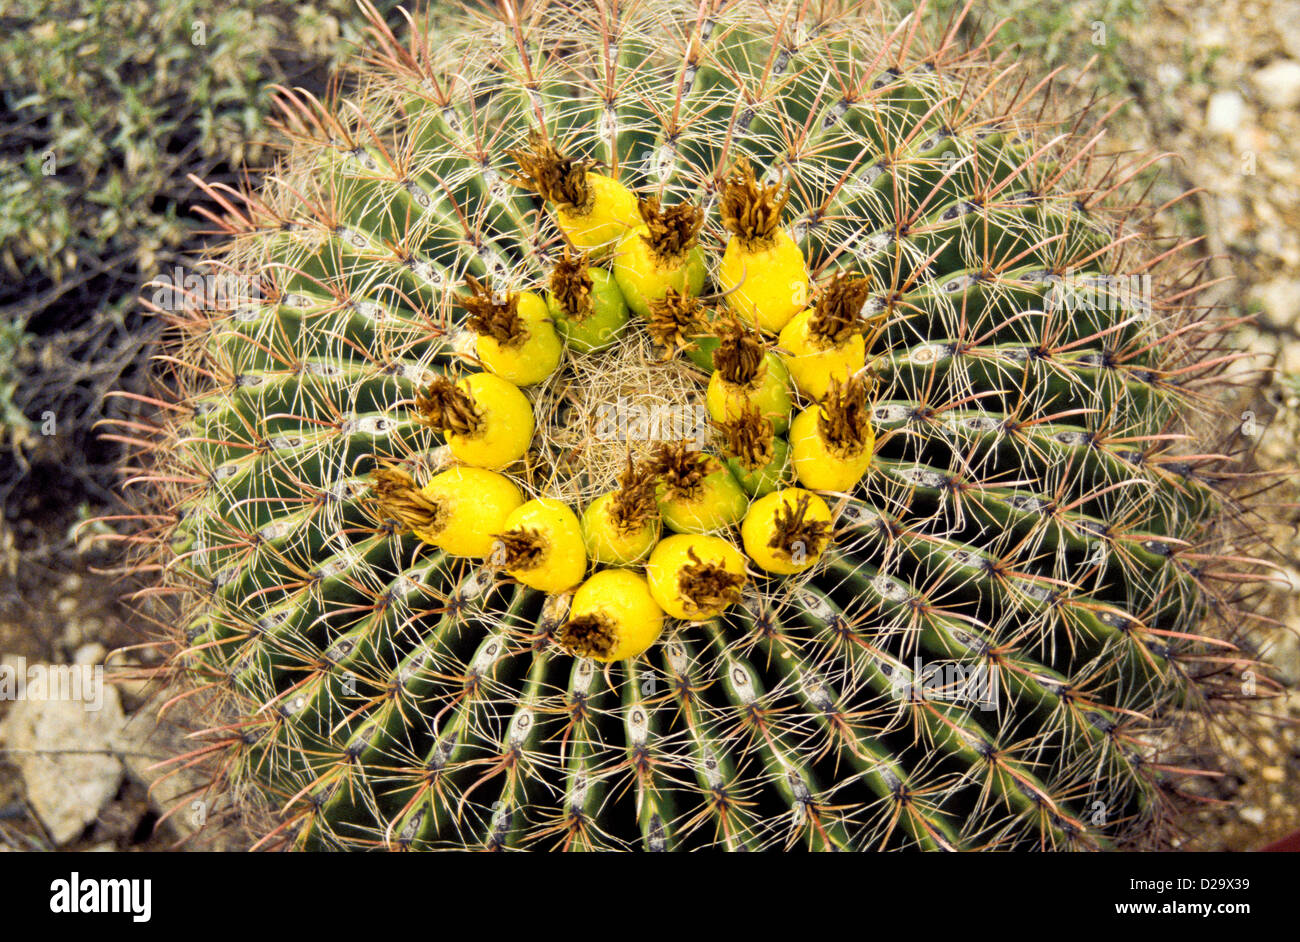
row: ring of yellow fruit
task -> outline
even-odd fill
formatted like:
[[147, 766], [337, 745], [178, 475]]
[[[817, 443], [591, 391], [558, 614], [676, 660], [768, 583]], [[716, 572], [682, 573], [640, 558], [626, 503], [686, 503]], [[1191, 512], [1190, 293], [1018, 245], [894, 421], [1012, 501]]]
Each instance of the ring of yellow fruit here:
[[[774, 575], [800, 574], [818, 563], [832, 539], [832, 515], [818, 491], [849, 491], [869, 468], [874, 446], [863, 377], [866, 351], [881, 329], [863, 315], [869, 281], [838, 274], [807, 307], [808, 276], [801, 251], [779, 221], [789, 192], [758, 184], [745, 162], [725, 178], [721, 217], [730, 234], [717, 275], [732, 313], [717, 323], [718, 348], [704, 355], [713, 367], [705, 402], [732, 455], [726, 462], [681, 443], [666, 443], [640, 467], [630, 462], [617, 490], [597, 496], [579, 516], [561, 500], [528, 499], [502, 470], [527, 454], [535, 428], [532, 405], [518, 387], [541, 383], [559, 367], [566, 344], [585, 354], [614, 341], [629, 309], [647, 319], [648, 334], [672, 356], [709, 332], [697, 298], [704, 281], [704, 261], [696, 240], [704, 215], [689, 204], [661, 209], [657, 197], [640, 200], [615, 179], [591, 172], [590, 162], [569, 160], [535, 131], [528, 150], [510, 151], [521, 167], [515, 181], [554, 205], [557, 224], [582, 254], [614, 250], [612, 272], [588, 268], [587, 256], [565, 254], [552, 277], [549, 301], [531, 292], [498, 294], [471, 276], [463, 300], [484, 372], [435, 381], [416, 396], [415, 409], [422, 422], [442, 431], [457, 465], [433, 476], [422, 488], [398, 465], [373, 471], [372, 488], [384, 518], [453, 556], [489, 559], [523, 585], [554, 595], [573, 591], [568, 620], [556, 630], [555, 640], [573, 654], [609, 663], [642, 654], [662, 635], [665, 616], [694, 621], [714, 618], [739, 599], [748, 579], [747, 561]], [[792, 418], [791, 384], [812, 403]], [[763, 345], [754, 331], [778, 335], [779, 354]], [[738, 525], [744, 552], [720, 534]], [[626, 567], [643, 564], [645, 577]], [[661, 540], [663, 525], [677, 532]], [[787, 486], [791, 471], [801, 487]]]

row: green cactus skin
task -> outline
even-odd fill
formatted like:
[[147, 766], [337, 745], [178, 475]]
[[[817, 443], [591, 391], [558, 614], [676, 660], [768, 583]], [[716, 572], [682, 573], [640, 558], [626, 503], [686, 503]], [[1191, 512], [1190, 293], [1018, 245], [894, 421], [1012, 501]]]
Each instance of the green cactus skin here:
[[[1173, 270], [1178, 249], [1143, 247], [1133, 210], [1117, 210], [1121, 171], [1094, 173], [1096, 139], [1081, 116], [1065, 130], [1036, 124], [1042, 112], [984, 51], [958, 51], [955, 28], [931, 41], [877, 9], [813, 13], [794, 4], [634, 2], [512, 7], [444, 37], [397, 40], [372, 9], [373, 49], [353, 108], [284, 89], [282, 128], [294, 142], [270, 183], [254, 197], [210, 187], [231, 238], [219, 261], [261, 291], [228, 309], [179, 316], [170, 372], [181, 393], [161, 414], [134, 481], [149, 497], [145, 544], [182, 636], [170, 669], [215, 694], [219, 787], [258, 797], [276, 817], [257, 846], [311, 849], [1088, 849], [1157, 845], [1168, 836], [1173, 779], [1166, 769], [1182, 712], [1206, 705], [1215, 690], [1208, 659], [1226, 647], [1236, 564], [1217, 547], [1232, 504], [1198, 435], [1208, 408], [1203, 392], [1226, 360], [1213, 352], [1218, 328], [1191, 305], [1195, 266]], [[468, 274], [519, 290], [538, 290], [564, 244], [547, 206], [512, 183], [509, 157], [536, 127], [639, 193], [706, 207], [702, 242], [713, 266], [727, 237], [717, 216], [716, 183], [738, 156], [791, 184], [784, 219], [820, 285], [842, 268], [872, 277], [871, 305], [889, 318], [874, 349], [876, 462], [853, 493], [832, 496], [835, 538], [823, 561], [802, 576], [753, 580], [741, 604], [707, 624], [674, 624], [644, 656], [606, 666], [571, 656], [551, 641], [566, 607], [472, 562], [453, 559], [375, 519], [365, 477], [381, 459], [402, 461], [418, 477], [438, 465], [440, 436], [410, 418], [416, 388], [438, 371], [461, 372], [455, 290]], [[988, 672], [997, 704], [947, 694], [913, 673], [919, 663]], [[1150, 276], [1151, 305], [1077, 289], [1080, 277]], [[534, 497], [548, 480], [534, 462], [518, 478]]]

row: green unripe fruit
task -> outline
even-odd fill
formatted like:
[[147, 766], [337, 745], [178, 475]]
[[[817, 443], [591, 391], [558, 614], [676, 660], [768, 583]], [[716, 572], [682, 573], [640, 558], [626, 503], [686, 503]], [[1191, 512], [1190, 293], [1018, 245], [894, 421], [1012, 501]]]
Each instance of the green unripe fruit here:
[[594, 563], [617, 566], [628, 566], [644, 561], [658, 540], [661, 530], [661, 521], [657, 515], [644, 520], [637, 526], [621, 526], [614, 508], [615, 494], [605, 494], [596, 498], [584, 511], [581, 523], [587, 552]]
[[771, 493], [777, 489], [789, 485], [794, 479], [790, 447], [786, 439], [777, 437], [773, 439], [772, 446], [773, 455], [766, 464], [753, 469], [747, 468], [743, 460], [737, 457], [729, 457], [725, 459], [728, 468], [737, 481], [752, 498], [759, 498]]
[[612, 268], [617, 283], [629, 308], [641, 317], [650, 316], [650, 302], [663, 299], [670, 288], [683, 295], [698, 296], [704, 287], [706, 267], [703, 251], [695, 242], [695, 234], [703, 217], [695, 207], [681, 204], [660, 213], [657, 200], [643, 202], [642, 213], [648, 220], [648, 225], [628, 230], [617, 246]]
[[734, 524], [743, 518], [748, 506], [748, 498], [740, 485], [725, 468], [720, 468], [703, 478], [690, 492], [684, 493], [666, 489], [659, 502], [659, 509], [665, 525], [677, 533], [710, 533]]
[[690, 360], [703, 370], [711, 374], [716, 368], [714, 360], [714, 354], [720, 345], [717, 337], [707, 336], [697, 338], [687, 354]]
[[612, 274], [603, 269], [593, 267], [586, 270], [590, 283], [586, 288], [586, 304], [583, 309], [575, 310], [566, 309], [564, 302], [571, 299], [569, 295], [556, 295], [554, 287], [548, 297], [547, 304], [557, 330], [567, 344], [579, 353], [591, 353], [608, 347], [622, 335], [629, 319], [628, 309], [621, 292]]
[[748, 408], [755, 408], [761, 416], [772, 421], [777, 434], [783, 433], [789, 427], [793, 401], [788, 370], [777, 353], [767, 352], [754, 385], [742, 386], [729, 382], [721, 371], [714, 371], [707, 387], [706, 403], [710, 416], [719, 423], [735, 420]]

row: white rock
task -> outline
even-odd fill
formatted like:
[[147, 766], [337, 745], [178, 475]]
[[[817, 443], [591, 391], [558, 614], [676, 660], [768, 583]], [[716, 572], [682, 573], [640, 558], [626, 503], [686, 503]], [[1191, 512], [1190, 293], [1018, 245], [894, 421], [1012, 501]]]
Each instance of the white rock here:
[[1267, 816], [1264, 809], [1252, 806], [1238, 808], [1238, 815], [1244, 820], [1253, 825], [1258, 826], [1263, 824]]
[[1253, 82], [1261, 98], [1269, 107], [1280, 110], [1293, 108], [1300, 104], [1300, 62], [1288, 59], [1279, 59], [1257, 71], [1253, 78]]
[[[124, 719], [117, 691], [104, 685], [81, 699], [50, 699], [47, 694], [54, 691], [52, 683], [48, 689], [29, 687], [12, 706], [0, 729], [0, 740], [6, 747], [9, 760], [17, 767], [24, 780], [27, 799], [57, 845], [73, 840], [93, 821], [118, 790], [123, 774], [122, 763], [111, 753], [113, 740]], [[25, 664], [30, 679], [34, 668], [47, 668], [51, 665]], [[102, 696], [97, 709], [92, 701]]]
[[103, 645], [96, 643], [90, 643], [81, 647], [74, 652], [73, 662], [77, 665], [102, 665], [107, 652]]
[[161, 815], [168, 814], [168, 823], [182, 836], [193, 834], [207, 822], [216, 821], [229, 806], [233, 797], [228, 789], [205, 790], [210, 778], [203, 768], [185, 768], [175, 764], [159, 765], [163, 761], [192, 751], [198, 744], [186, 736], [193, 730], [207, 725], [187, 701], [178, 702], [161, 718], [157, 716], [157, 706], [179, 690], [160, 691], [152, 704], [136, 712], [117, 732], [114, 743], [125, 764], [128, 777], [148, 788], [150, 805]]
[[[1284, 630], [1278, 632], [1276, 639], [1268, 648], [1264, 660], [1275, 668], [1283, 682], [1292, 687], [1300, 683], [1300, 641], [1294, 632]], [[1293, 584], [1300, 579], [1300, 574], [1291, 569], [1288, 574]]]
[[1270, 5], [1274, 27], [1279, 35], [1283, 47], [1292, 58], [1300, 59], [1300, 0], [1285, 0], [1285, 2], [1275, 2]]
[[1239, 93], [1233, 90], [1216, 92], [1208, 101], [1206, 122], [1208, 130], [1214, 133], [1231, 134], [1241, 125], [1245, 109], [1244, 99]]
[[1162, 87], [1166, 89], [1171, 89], [1179, 85], [1184, 81], [1185, 75], [1182, 69], [1171, 63], [1161, 63], [1156, 70], [1156, 76], [1157, 80]]
[[1300, 318], [1300, 279], [1280, 278], [1256, 284], [1251, 291], [1250, 297], [1262, 305], [1270, 319], [1277, 324], [1285, 326], [1295, 326]]

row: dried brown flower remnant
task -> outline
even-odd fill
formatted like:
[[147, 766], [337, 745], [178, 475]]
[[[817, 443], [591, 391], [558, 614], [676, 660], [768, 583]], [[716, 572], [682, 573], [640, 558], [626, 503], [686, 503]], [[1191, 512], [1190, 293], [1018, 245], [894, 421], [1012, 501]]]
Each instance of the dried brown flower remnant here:
[[711, 612], [720, 610], [740, 600], [741, 590], [746, 580], [744, 574], [731, 572], [721, 565], [712, 561], [706, 562], [700, 559], [694, 548], [687, 551], [691, 562], [679, 569], [677, 589], [688, 611]]
[[760, 384], [764, 375], [765, 349], [756, 332], [731, 313], [717, 323], [720, 342], [714, 353], [713, 362], [723, 381], [733, 386], [756, 389]]
[[703, 452], [693, 449], [686, 442], [667, 442], [660, 445], [650, 460], [650, 468], [663, 484], [669, 498], [691, 500], [697, 498], [703, 481], [718, 469], [716, 460]]
[[399, 466], [389, 464], [373, 470], [370, 475], [371, 492], [376, 504], [378, 515], [381, 519], [395, 521], [405, 530], [422, 530], [437, 534], [446, 524], [446, 511], [440, 504], [423, 494], [411, 476]]
[[736, 458], [747, 471], [755, 471], [766, 466], [773, 460], [775, 451], [774, 441], [775, 433], [772, 420], [763, 416], [756, 407], [749, 405], [736, 418], [717, 425], [724, 437], [727, 454]]
[[779, 225], [782, 212], [789, 198], [789, 190], [778, 184], [763, 186], [758, 184], [748, 160], [741, 159], [724, 178], [720, 209], [723, 225], [749, 249], [759, 248], [772, 238]]
[[794, 561], [796, 547], [805, 559], [818, 557], [824, 550], [830, 535], [830, 525], [825, 521], [806, 519], [811, 503], [811, 496], [805, 493], [798, 498], [793, 507], [786, 500], [781, 501], [774, 518], [774, 531], [767, 544], [777, 556], [787, 561]]
[[518, 296], [515, 292], [502, 297], [495, 294], [485, 282], [481, 282], [473, 276], [466, 276], [466, 283], [472, 293], [461, 300], [468, 313], [466, 324], [478, 335], [490, 337], [503, 347], [518, 348], [528, 340], [529, 332], [518, 312]]
[[613, 492], [609, 507], [609, 519], [614, 528], [622, 535], [639, 532], [657, 511], [656, 488], [656, 477], [653, 468], [646, 464], [635, 467], [629, 455], [627, 469], [620, 478], [619, 487]]
[[870, 277], [853, 276], [841, 271], [825, 286], [815, 303], [813, 313], [808, 323], [809, 334], [820, 347], [828, 349], [846, 342], [853, 334], [866, 329], [872, 321], [862, 316], [862, 310], [870, 294]]
[[691, 295], [684, 295], [672, 288], [668, 288], [663, 298], [649, 301], [650, 312], [647, 325], [647, 332], [655, 344], [665, 348], [665, 360], [679, 351], [689, 349], [693, 342], [691, 338], [699, 335], [705, 328], [700, 300]]
[[566, 247], [562, 257], [555, 262], [549, 282], [550, 291], [564, 313], [575, 322], [580, 322], [594, 310], [594, 304], [592, 296], [593, 280], [589, 272], [589, 260], [586, 252], [574, 254]]
[[500, 564], [507, 570], [527, 570], [535, 568], [543, 563], [548, 545], [537, 530], [532, 528], [520, 528], [499, 533], [496, 538], [501, 548]]
[[569, 620], [558, 628], [554, 639], [559, 645], [578, 657], [605, 658], [614, 650], [617, 640], [616, 625], [609, 617], [602, 614], [594, 613], [579, 616]]
[[529, 133], [529, 148], [508, 150], [509, 155], [519, 164], [519, 173], [511, 178], [511, 183], [533, 192], [563, 208], [580, 214], [588, 209], [592, 201], [591, 189], [586, 180], [586, 173], [595, 162], [587, 160], [575, 160], [563, 154], [539, 131], [535, 129]]
[[639, 200], [638, 206], [641, 217], [648, 230], [647, 240], [653, 253], [661, 259], [676, 262], [696, 244], [698, 234], [704, 223], [704, 212], [697, 206], [685, 202], [662, 210], [658, 196], [653, 195]]
[[861, 376], [855, 375], [842, 384], [838, 379], [833, 379], [827, 394], [821, 402], [818, 418], [818, 431], [833, 454], [838, 457], [855, 456], [861, 453], [874, 439], [870, 424], [870, 410], [867, 399], [867, 384]]
[[415, 400], [415, 410], [422, 423], [438, 430], [466, 436], [474, 436], [482, 430], [484, 418], [473, 398], [448, 378], [440, 376], [431, 381], [425, 389], [417, 393]]

